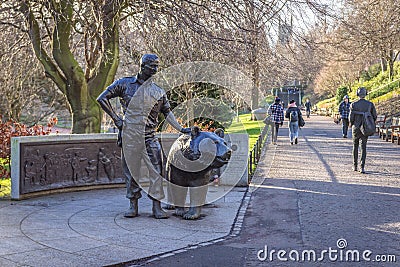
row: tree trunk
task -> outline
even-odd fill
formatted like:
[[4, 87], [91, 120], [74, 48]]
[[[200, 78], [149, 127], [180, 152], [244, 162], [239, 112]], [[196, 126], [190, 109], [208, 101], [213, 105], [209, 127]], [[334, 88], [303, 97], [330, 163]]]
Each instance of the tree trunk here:
[[253, 40], [253, 42], [251, 46], [251, 55], [252, 81], [251, 104], [251, 109], [253, 110], [258, 108], [259, 100], [260, 77], [260, 68], [258, 45], [257, 46], [258, 38], [258, 32], [254, 33]]
[[74, 2], [66, 0], [53, 1], [46, 7], [50, 9], [55, 26], [52, 35], [52, 49], [51, 53], [45, 49], [41, 35], [41, 30], [39, 24], [31, 7], [31, 2], [27, 0], [21, 2], [21, 10], [25, 17], [29, 27], [29, 34], [35, 54], [43, 66], [47, 77], [49, 77], [66, 96], [71, 108], [71, 113], [73, 117], [72, 133], [99, 133], [101, 129], [102, 111], [96, 100], [97, 96], [111, 83], [114, 77], [118, 66], [119, 58], [119, 36], [120, 10], [123, 0], [113, 0], [105, 1], [98, 14], [102, 21], [102, 39], [101, 62], [96, 66], [92, 66], [88, 73], [93, 73], [93, 77], [86, 77], [84, 72], [78, 61], [75, 57], [70, 47], [74, 39], [72, 34], [74, 22], [73, 17], [73, 8]]
[[389, 73], [388, 78], [389, 76], [389, 81], [392, 81], [392, 79], [394, 75], [394, 63], [391, 59], [388, 63], [390, 64], [388, 64], [389, 66]]
[[[81, 133], [79, 134], [86, 133], [99, 133], [101, 130], [101, 124], [102, 112], [95, 100], [91, 100], [85, 107], [77, 108], [73, 108], [72, 119], [72, 134]], [[71, 100], [71, 105], [79, 105], [79, 101]]]
[[394, 62], [396, 58], [395, 59], [395, 54], [393, 50], [390, 50], [389, 55], [389, 57], [387, 61], [388, 63], [389, 69], [389, 73], [388, 78], [389, 76], [389, 81], [392, 81], [392, 79], [394, 75]]
[[250, 1], [250, 14], [251, 20], [250, 18], [251, 27], [253, 31], [251, 34], [251, 62], [252, 74], [253, 86], [251, 96], [251, 109], [253, 110], [258, 108], [259, 100], [260, 76], [259, 53], [259, 46], [258, 48], [259, 40], [260, 28], [257, 21], [255, 1]]
[[[190, 127], [192, 127], [193, 126], [195, 121], [194, 122], [195, 117], [194, 110], [193, 106], [191, 105], [186, 104], [186, 115], [188, 120], [187, 122]], [[184, 84], [183, 87], [185, 92], [186, 98], [184, 101], [186, 101], [186, 103], [190, 103], [190, 102], [193, 98], [193, 96], [192, 85], [188, 84]], [[198, 115], [197, 113], [196, 115]]]
[[381, 57], [381, 71], [383, 72], [387, 71], [387, 63], [388, 63], [386, 59], [384, 58], [386, 57]]
[[257, 59], [255, 59], [255, 61], [253, 64], [253, 81], [252, 98], [251, 109], [253, 110], [258, 108], [259, 98], [260, 79], [260, 71], [259, 64]]
[[[99, 108], [95, 102], [89, 94], [88, 85], [85, 79], [82, 70], [81, 72], [76, 64], [75, 67], [71, 67], [70, 73], [67, 73], [67, 79], [66, 84], [69, 84], [68, 89], [66, 92], [67, 99], [71, 107], [72, 121], [72, 133], [87, 133], [100, 132], [99, 118], [102, 118], [98, 114], [99, 112], [97, 111]], [[56, 56], [57, 58], [57, 53], [53, 52]], [[96, 120], [96, 116], [98, 117]]]

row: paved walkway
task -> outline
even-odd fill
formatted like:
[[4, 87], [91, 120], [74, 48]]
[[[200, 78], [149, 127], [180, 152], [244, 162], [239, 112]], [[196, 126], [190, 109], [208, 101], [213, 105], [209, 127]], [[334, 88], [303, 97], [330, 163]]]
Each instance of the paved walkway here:
[[[341, 139], [340, 127], [325, 117], [313, 116], [307, 120], [298, 145], [291, 146], [287, 137], [287, 127], [281, 129], [277, 146], [268, 145], [248, 192], [243, 188], [237, 188], [221, 199], [204, 209], [204, 217], [197, 221], [185, 221], [173, 216], [167, 220], [150, 219], [151, 203], [146, 196], [140, 200], [140, 218], [126, 219], [122, 215], [128, 204], [124, 196], [124, 189], [98, 190], [54, 195], [16, 202], [0, 201], [0, 266], [104, 266], [108, 265], [129, 266], [141, 265], [152, 266], [299, 266], [297, 261], [278, 261], [276, 251], [272, 262], [259, 260], [256, 255], [267, 246], [269, 254], [272, 250], [286, 250], [288, 255], [291, 250], [301, 251], [314, 249], [318, 254], [323, 250], [340, 250], [345, 258], [347, 250], [372, 250], [371, 259], [378, 255], [395, 255], [400, 263], [400, 170], [399, 166], [400, 146], [385, 142], [374, 137], [369, 140], [366, 169], [367, 174], [361, 174], [351, 171], [351, 139]], [[338, 266], [392, 266], [388, 263], [382, 264], [375, 262], [345, 263], [339, 258], [332, 262], [326, 253], [323, 264]], [[346, 239], [347, 246], [339, 249], [336, 242], [340, 239], [340, 247]], [[305, 261], [304, 266], [312, 265], [310, 261]], [[322, 262], [317, 262], [314, 266], [320, 266]]]
[[[333, 123], [330, 118], [313, 116], [306, 120], [306, 127], [302, 130], [298, 145], [290, 145], [288, 138], [288, 130], [286, 125], [280, 132], [277, 146], [269, 145], [259, 165], [250, 190], [251, 194], [250, 203], [246, 211], [240, 234], [216, 244], [189, 251], [149, 263], [141, 262], [147, 266], [298, 266], [366, 266], [399, 266], [400, 258], [400, 146], [385, 142], [374, 136], [368, 142], [368, 149], [366, 169], [367, 173], [363, 174], [351, 171], [352, 163], [351, 157], [352, 143], [351, 138], [345, 139], [341, 137], [341, 127]], [[396, 257], [397, 263], [377, 263], [380, 258], [389, 261], [392, 254]], [[360, 262], [345, 262], [353, 260], [352, 254], [356, 249], [360, 254]], [[368, 263], [361, 257], [364, 250], [371, 250]], [[316, 251], [316, 260], [307, 260], [309, 251]], [[278, 261], [277, 250], [284, 250], [282, 257], [288, 261]], [[303, 252], [305, 260], [300, 263], [296, 259], [296, 250], [301, 261]], [[264, 259], [265, 255], [263, 251], [257, 256], [261, 249], [265, 251], [265, 245], [269, 256]], [[326, 252], [321, 258], [321, 251], [332, 249], [331, 255]], [[271, 250], [275, 250], [270, 261]]]
[[[0, 201], [0, 266], [102, 266], [115, 264], [153, 256], [171, 251], [189, 247], [224, 237], [229, 234], [246, 189], [242, 188], [236, 188], [224, 197], [209, 205], [203, 209], [204, 217], [196, 221], [186, 221], [178, 217], [173, 216], [165, 220], [157, 220], [151, 217], [151, 201], [145, 196], [139, 200], [140, 217], [128, 219], [122, 216], [129, 203], [125, 197], [125, 189], [98, 190], [60, 194], [15, 202], [7, 201]], [[223, 186], [218, 187], [211, 187], [208, 191], [224, 190]]]

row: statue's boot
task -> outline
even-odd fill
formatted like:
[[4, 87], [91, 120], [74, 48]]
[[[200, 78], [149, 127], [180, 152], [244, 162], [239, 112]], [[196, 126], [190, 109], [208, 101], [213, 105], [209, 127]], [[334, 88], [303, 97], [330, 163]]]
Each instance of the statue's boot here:
[[131, 218], [138, 216], [138, 199], [130, 199], [130, 205], [129, 210], [124, 213], [124, 217]]
[[158, 200], [153, 200], [153, 204], [152, 208], [153, 216], [157, 219], [165, 219], [169, 217], [167, 213], [161, 208], [161, 202]]

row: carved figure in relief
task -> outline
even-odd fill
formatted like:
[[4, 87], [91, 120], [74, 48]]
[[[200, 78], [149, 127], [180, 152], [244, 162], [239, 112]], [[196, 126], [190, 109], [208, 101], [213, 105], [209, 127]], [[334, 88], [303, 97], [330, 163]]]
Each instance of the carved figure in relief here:
[[75, 152], [72, 158], [71, 157], [72, 175], [72, 179], [75, 184], [79, 179], [84, 177], [81, 171], [81, 162], [87, 160], [87, 158], [83, 158], [81, 157], [79, 152]]
[[26, 160], [24, 164], [24, 171], [25, 175], [24, 182], [24, 186], [28, 186], [27, 185], [33, 186], [35, 183], [35, 178], [36, 174], [35, 169], [34, 162], [33, 162], [30, 160]]
[[98, 156], [99, 160], [99, 163], [103, 164], [104, 170], [109, 180], [113, 180], [115, 177], [115, 172], [114, 167], [110, 158], [108, 157], [107, 156], [105, 152], [105, 148], [100, 148]]
[[85, 178], [85, 182], [95, 182], [97, 178], [97, 161], [95, 160], [89, 160], [88, 162], [88, 166], [86, 167], [85, 168], [87, 174], [87, 178]]

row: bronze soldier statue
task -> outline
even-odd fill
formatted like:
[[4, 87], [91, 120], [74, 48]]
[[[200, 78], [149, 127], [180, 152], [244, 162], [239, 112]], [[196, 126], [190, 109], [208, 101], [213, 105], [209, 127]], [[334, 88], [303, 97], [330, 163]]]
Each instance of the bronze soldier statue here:
[[[182, 133], [190, 133], [191, 129], [182, 127], [176, 120], [170, 109], [170, 105], [164, 90], [157, 86], [150, 78], [157, 73], [159, 65], [159, 59], [157, 55], [153, 54], [144, 54], [140, 61], [140, 70], [137, 76], [121, 78], [110, 85], [97, 99], [98, 102], [102, 108], [113, 120], [119, 131], [117, 144], [122, 148], [122, 167], [126, 182], [127, 192], [126, 196], [130, 201], [130, 206], [128, 211], [124, 213], [124, 217], [136, 217], [138, 214], [138, 200], [141, 196], [141, 189], [138, 184], [140, 173], [141, 160], [143, 159], [149, 171], [150, 184], [148, 194], [153, 202], [152, 212], [154, 217], [158, 219], [168, 218], [167, 214], [161, 207], [160, 200], [164, 198], [164, 193], [161, 173], [162, 169], [161, 154], [161, 147], [155, 134], [158, 123], [158, 115], [162, 112], [170, 125]], [[125, 119], [119, 117], [108, 100], [118, 97], [122, 106]], [[124, 150], [129, 153], [129, 157], [124, 156]], [[128, 169], [127, 158], [129, 162], [132, 169]], [[132, 99], [136, 99], [131, 104], [128, 110], [128, 106]], [[156, 101], [145, 101], [145, 99], [152, 99]], [[125, 139], [129, 140], [129, 144], [125, 144]]]

